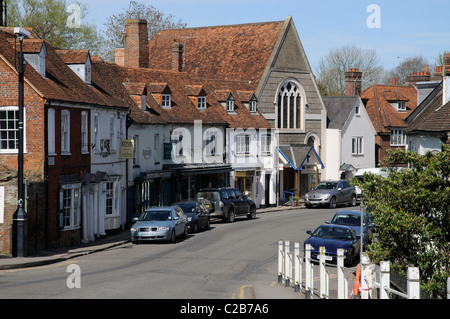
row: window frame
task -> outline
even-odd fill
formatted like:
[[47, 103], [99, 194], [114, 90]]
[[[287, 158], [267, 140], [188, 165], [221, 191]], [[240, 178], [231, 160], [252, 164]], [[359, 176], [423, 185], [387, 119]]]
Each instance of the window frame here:
[[[10, 129], [2, 130], [0, 125], [0, 154], [18, 154], [19, 141], [18, 138], [18, 126], [19, 110], [19, 106], [7, 106], [0, 108], [0, 112], [5, 112], [7, 113], [13, 111], [14, 113], [14, 119], [8, 120], [7, 119], [6, 123], [13, 121], [14, 125], [14, 129]], [[14, 149], [7, 148], [3, 149], [1, 145], [3, 141], [2, 136], [3, 131], [9, 132], [11, 131], [15, 131], [15, 140], [16, 140]], [[25, 154], [26, 152], [26, 111], [24, 107], [24, 113], [23, 117], [24, 121], [23, 128], [23, 150]], [[5, 140], [8, 142], [9, 138]], [[8, 123], [6, 126], [8, 127]]]
[[[400, 146], [398, 147], [406, 146], [407, 144], [407, 138], [405, 130], [400, 128], [393, 128], [392, 130], [391, 128], [390, 139], [390, 146]], [[400, 141], [400, 143], [397, 142]]]
[[356, 156], [360, 155], [364, 155], [364, 138], [361, 136], [354, 136], [356, 137], [352, 137], [351, 152], [352, 155]]
[[64, 155], [70, 155], [70, 111], [66, 109], [61, 111], [61, 117], [60, 121], [61, 127], [60, 126], [61, 140], [61, 154]]
[[162, 94], [161, 97], [161, 107], [166, 108], [171, 108], [171, 95], [169, 94]]
[[205, 110], [206, 108], [206, 96], [198, 96], [197, 99], [197, 109], [200, 110]]
[[[81, 222], [81, 196], [82, 198], [81, 184], [71, 184], [69, 185], [63, 185], [60, 191], [60, 210], [62, 213], [62, 224], [63, 230], [72, 230], [80, 228]], [[67, 201], [70, 200], [70, 202]]]
[[240, 134], [235, 137], [235, 150], [237, 155], [249, 155], [251, 150], [250, 135], [248, 134]]
[[89, 152], [89, 146], [88, 131], [89, 119], [88, 112], [86, 111], [82, 111], [81, 114], [81, 153], [84, 154], [88, 154]]

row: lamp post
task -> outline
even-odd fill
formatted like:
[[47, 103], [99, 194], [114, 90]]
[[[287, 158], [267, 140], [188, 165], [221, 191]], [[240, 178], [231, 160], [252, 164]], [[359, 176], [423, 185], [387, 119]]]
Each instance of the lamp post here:
[[18, 89], [19, 93], [18, 136], [18, 207], [13, 216], [13, 256], [18, 257], [22, 257], [26, 256], [27, 248], [27, 214], [24, 208], [24, 196], [23, 173], [23, 162], [24, 136], [23, 132], [24, 128], [24, 59], [22, 47], [23, 39], [30, 36], [29, 32], [21, 28], [15, 28], [14, 32], [19, 40], [20, 44], [19, 61], [18, 71], [19, 75], [19, 85]]

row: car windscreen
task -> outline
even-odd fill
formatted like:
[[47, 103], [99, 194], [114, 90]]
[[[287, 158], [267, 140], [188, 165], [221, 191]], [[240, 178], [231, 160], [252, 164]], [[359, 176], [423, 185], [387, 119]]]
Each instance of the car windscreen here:
[[324, 189], [335, 189], [337, 184], [336, 182], [321, 182], [313, 189], [319, 189], [317, 190]]
[[169, 211], [146, 211], [140, 216], [139, 221], [164, 221], [169, 220], [170, 215], [171, 217], [171, 212]]
[[194, 213], [196, 209], [195, 203], [179, 203], [175, 204], [177, 205], [182, 209], [185, 214], [190, 213]]
[[197, 200], [201, 200], [206, 199], [213, 202], [218, 200], [218, 192], [216, 191], [204, 191], [206, 192], [201, 192], [197, 193]]
[[313, 233], [312, 235], [318, 237], [336, 239], [352, 239], [353, 237], [351, 232], [349, 229], [334, 227], [318, 227]]
[[361, 220], [360, 216], [348, 214], [335, 214], [332, 220], [331, 221], [332, 224], [336, 224], [350, 226], [360, 226]]

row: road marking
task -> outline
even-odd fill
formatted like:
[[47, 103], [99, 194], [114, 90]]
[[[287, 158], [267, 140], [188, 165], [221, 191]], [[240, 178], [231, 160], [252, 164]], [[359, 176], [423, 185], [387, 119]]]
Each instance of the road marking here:
[[22, 268], [14, 269], [9, 269], [1, 270], [0, 272], [13, 272], [28, 271], [35, 270], [48, 269], [65, 266], [70, 264], [74, 264], [79, 262], [75, 260], [67, 260], [65, 261], [41, 266], [31, 267]]
[[[239, 292], [239, 299], [244, 299], [245, 290], [247, 287], [250, 292], [251, 298], [251, 299], [255, 299], [256, 297], [253, 285], [244, 285], [240, 287]], [[231, 299], [235, 299], [236, 297], [236, 291], [234, 291], [231, 297]]]

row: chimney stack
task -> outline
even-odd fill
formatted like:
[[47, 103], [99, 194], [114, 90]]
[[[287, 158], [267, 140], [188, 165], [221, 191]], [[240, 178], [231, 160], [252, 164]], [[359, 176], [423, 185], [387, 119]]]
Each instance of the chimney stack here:
[[149, 55], [148, 36], [147, 21], [140, 19], [130, 19], [126, 21], [126, 34], [125, 43], [124, 62], [124, 66], [129, 67], [133, 67], [148, 68], [149, 64]]
[[361, 92], [362, 84], [362, 72], [357, 68], [351, 68], [346, 72], [345, 73], [345, 96], [360, 96]]
[[411, 73], [408, 80], [407, 85], [414, 85], [418, 82], [427, 82], [431, 80], [431, 74], [429, 71], [428, 65], [425, 65], [425, 70], [420, 72], [415, 72]]
[[444, 105], [450, 101], [450, 53], [448, 53], [444, 55], [444, 59], [443, 74], [442, 72], [443, 78], [443, 105]]
[[181, 72], [183, 67], [183, 45], [175, 40], [174, 41], [171, 48], [172, 60], [172, 68], [171, 66], [172, 71], [177, 72]]

